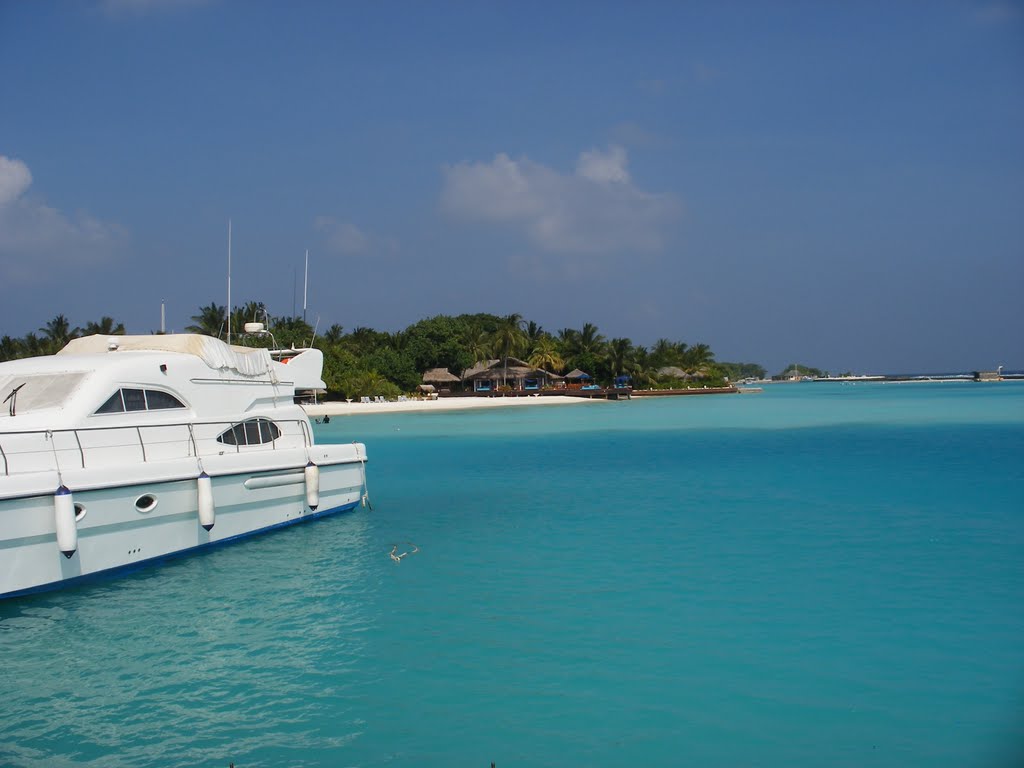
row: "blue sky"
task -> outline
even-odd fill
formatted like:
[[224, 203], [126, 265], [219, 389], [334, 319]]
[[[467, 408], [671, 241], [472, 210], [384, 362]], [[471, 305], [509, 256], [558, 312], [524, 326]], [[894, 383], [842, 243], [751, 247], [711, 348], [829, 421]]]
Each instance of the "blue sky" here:
[[702, 2], [610, 3], [234, 2], [230, 0], [124, 0], [60, 2], [0, 2], [0, 333], [21, 336], [63, 312], [77, 325], [110, 314], [142, 334], [158, 328], [160, 301], [167, 301], [168, 328], [181, 330], [202, 304], [225, 301], [227, 220], [233, 220], [233, 300], [264, 300], [275, 315], [301, 311], [303, 253], [310, 249], [309, 320], [394, 331], [434, 313], [518, 312], [552, 330], [595, 322], [603, 333], [650, 345], [659, 337], [710, 344], [721, 360], [761, 362], [774, 372], [793, 360], [837, 371], [887, 372], [1024, 366], [1024, 10], [1022, 2]]

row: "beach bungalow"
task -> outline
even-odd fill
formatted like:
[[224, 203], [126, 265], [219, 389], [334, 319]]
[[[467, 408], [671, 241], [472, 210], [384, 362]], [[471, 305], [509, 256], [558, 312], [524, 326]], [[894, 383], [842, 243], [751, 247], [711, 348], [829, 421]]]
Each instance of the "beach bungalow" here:
[[496, 359], [478, 363], [472, 368], [467, 370], [463, 378], [464, 385], [472, 387], [473, 391], [480, 393], [493, 392], [506, 385], [513, 390], [524, 391], [536, 391], [553, 386], [562, 380], [561, 376], [532, 366], [516, 358], [510, 357], [506, 359]]
[[674, 366], [667, 366], [657, 369], [657, 375], [660, 378], [675, 378], [683, 380], [689, 380], [693, 378], [692, 376], [681, 368]]
[[452, 384], [456, 384], [460, 383], [461, 379], [453, 374], [447, 368], [433, 368], [424, 373], [422, 379], [424, 385], [431, 385], [438, 390], [450, 390]]
[[592, 384], [592, 376], [577, 368], [569, 373], [564, 377], [567, 388], [572, 389], [580, 389], [588, 385]]

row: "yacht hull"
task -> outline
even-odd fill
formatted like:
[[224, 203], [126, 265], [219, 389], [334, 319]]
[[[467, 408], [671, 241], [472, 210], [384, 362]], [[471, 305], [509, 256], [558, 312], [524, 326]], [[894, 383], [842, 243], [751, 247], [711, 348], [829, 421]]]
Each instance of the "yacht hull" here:
[[273, 467], [266, 464], [266, 454], [214, 457], [205, 461], [212, 485], [213, 526], [206, 531], [199, 514], [199, 474], [195, 461], [148, 464], [146, 475], [129, 484], [109, 484], [109, 473], [66, 471], [60, 479], [71, 492], [76, 513], [77, 549], [67, 558], [58, 545], [54, 497], [58, 487], [57, 478], [40, 472], [13, 497], [0, 498], [0, 598], [56, 588], [78, 581], [232, 541], [250, 535], [356, 508], [364, 496], [365, 480], [362, 446], [313, 446], [319, 468], [319, 503], [315, 511], [307, 505], [306, 458], [302, 451], [291, 457], [277, 453]]

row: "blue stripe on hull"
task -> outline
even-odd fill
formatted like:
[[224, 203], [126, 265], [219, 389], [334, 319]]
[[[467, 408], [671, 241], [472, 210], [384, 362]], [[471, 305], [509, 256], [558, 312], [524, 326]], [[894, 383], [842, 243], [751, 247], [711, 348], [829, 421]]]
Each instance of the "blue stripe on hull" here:
[[220, 540], [206, 543], [139, 561], [83, 575], [0, 595], [0, 599], [24, 596], [82, 584], [95, 580], [99, 580], [129, 573], [156, 565], [162, 562], [224, 545], [232, 544], [250, 537], [294, 525], [353, 510], [360, 504], [358, 500], [348, 504], [307, 514], [303, 516]]

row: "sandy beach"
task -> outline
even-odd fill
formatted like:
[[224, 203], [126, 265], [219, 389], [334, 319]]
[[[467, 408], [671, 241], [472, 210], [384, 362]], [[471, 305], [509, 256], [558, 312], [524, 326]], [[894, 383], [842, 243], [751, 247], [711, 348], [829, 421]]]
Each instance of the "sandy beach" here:
[[310, 418], [373, 414], [416, 411], [431, 412], [457, 411], [482, 408], [572, 405], [590, 403], [607, 403], [607, 400], [564, 396], [532, 397], [458, 397], [401, 401], [397, 402], [369, 403], [333, 401], [304, 407]]

